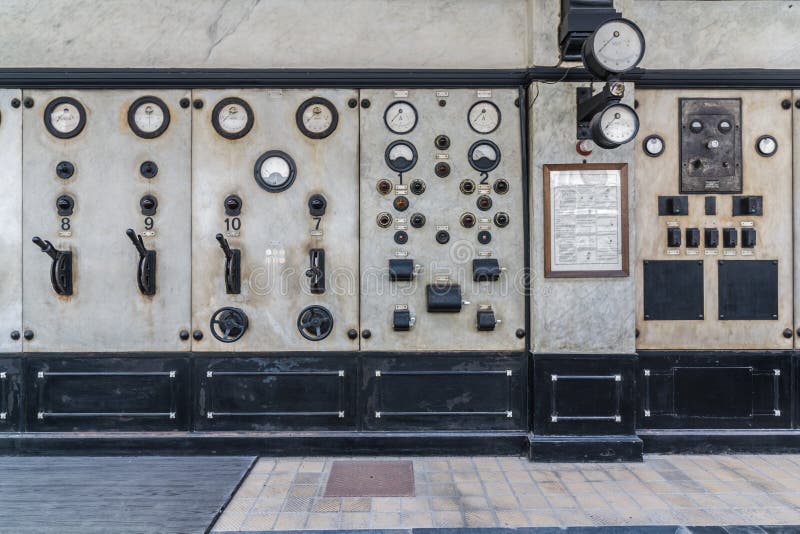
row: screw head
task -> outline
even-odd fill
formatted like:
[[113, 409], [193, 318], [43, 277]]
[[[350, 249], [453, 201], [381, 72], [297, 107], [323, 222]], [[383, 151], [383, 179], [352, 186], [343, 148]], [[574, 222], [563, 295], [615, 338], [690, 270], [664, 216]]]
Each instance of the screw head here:
[[348, 100], [348, 107], [352, 109], [357, 107], [358, 103], [357, 99], [353, 98], [352, 98]]
[[34, 337], [34, 332], [31, 330], [25, 330], [23, 334], [24, 339], [31, 341]]
[[203, 108], [204, 104], [202, 100], [198, 99], [195, 99], [193, 102], [193, 107], [198, 110]]
[[520, 102], [519, 98], [516, 98], [514, 101], [514, 103], [515, 107], [519, 108]]
[[637, 329], [635, 329], [635, 336], [637, 339], [640, 335], [640, 331], [637, 327]]
[[21, 104], [21, 101], [17, 98], [13, 98], [11, 101], [11, 106], [14, 108], [19, 108]]
[[361, 100], [361, 107], [367, 109], [365, 108], [369, 108], [371, 104], [370, 100], [365, 98]]
[[364, 329], [361, 334], [364, 339], [369, 339], [371, 336], [371, 331], [368, 329]]
[[358, 331], [355, 329], [350, 329], [347, 334], [349, 339], [353, 340], [357, 339], [358, 335]]
[[25, 107], [28, 108], [32, 108], [34, 105], [34, 100], [30, 97], [26, 97], [23, 102]]
[[790, 109], [791, 107], [791, 101], [788, 99], [784, 99], [781, 103], [782, 108], [786, 110]]
[[526, 332], [524, 329], [520, 328], [516, 330], [515, 334], [517, 338], [521, 339], [525, 337]]
[[188, 108], [191, 104], [190, 99], [188, 98], [182, 98], [180, 101], [180, 106], [185, 109]]
[[203, 339], [203, 332], [199, 330], [195, 330], [194, 332], [193, 330], [192, 336], [194, 340], [199, 341]]
[[184, 329], [179, 332], [179, 336], [181, 340], [185, 340], [184, 341], [189, 339], [190, 335], [189, 331], [185, 329]]
[[783, 337], [788, 339], [793, 337], [793, 333], [792, 329], [788, 328], [787, 328], [783, 330]]
[[11, 340], [19, 340], [21, 336], [19, 331], [17, 330], [15, 330], [10, 333]]
[[795, 101], [795, 107], [799, 109], [800, 109], [800, 99], [799, 99]]

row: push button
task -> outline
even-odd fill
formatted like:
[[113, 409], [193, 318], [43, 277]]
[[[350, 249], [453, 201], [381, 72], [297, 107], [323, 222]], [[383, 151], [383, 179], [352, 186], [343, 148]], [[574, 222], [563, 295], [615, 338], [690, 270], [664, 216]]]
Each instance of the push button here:
[[723, 247], [728, 248], [735, 248], [737, 245], [737, 232], [736, 228], [723, 228]]
[[706, 228], [704, 231], [704, 244], [706, 248], [717, 248], [719, 244], [719, 233], [718, 229], [714, 228]]
[[681, 233], [680, 228], [667, 228], [667, 246], [672, 248], [681, 246]]
[[700, 241], [700, 234], [698, 228], [687, 228], [685, 234], [686, 232], [686, 248], [695, 248], [699, 247]]

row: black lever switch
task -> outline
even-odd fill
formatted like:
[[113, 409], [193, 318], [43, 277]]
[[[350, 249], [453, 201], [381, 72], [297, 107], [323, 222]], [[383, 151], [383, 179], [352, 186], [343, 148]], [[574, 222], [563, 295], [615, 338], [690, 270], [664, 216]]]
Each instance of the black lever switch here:
[[672, 227], [667, 229], [667, 246], [672, 248], [681, 246], [681, 233], [680, 228]]
[[728, 248], [735, 248], [737, 245], [737, 232], [736, 228], [723, 228], [723, 247]]
[[704, 244], [706, 248], [717, 248], [719, 244], [719, 233], [718, 229], [714, 228], [704, 228]]
[[309, 198], [308, 202], [309, 212], [312, 217], [316, 217], [323, 216], [325, 213], [327, 205], [327, 202], [324, 196], [320, 194], [314, 194]]
[[756, 230], [753, 228], [742, 228], [741, 233], [741, 244], [742, 248], [754, 248], [756, 245]]
[[683, 216], [688, 215], [688, 196], [658, 196], [658, 212], [659, 216], [676, 216], [674, 215]]
[[312, 294], [323, 294], [325, 291], [325, 254], [324, 249], [317, 249], [315, 248], [310, 250], [310, 266], [306, 273], [310, 280], [310, 290]]
[[686, 242], [686, 248], [695, 248], [699, 247], [700, 243], [700, 234], [698, 228], [687, 228], [685, 232]]
[[415, 265], [413, 259], [389, 259], [389, 268], [390, 280], [394, 282], [401, 281], [410, 281], [414, 279], [415, 271]]
[[56, 293], [60, 295], [73, 295], [72, 272], [72, 251], [62, 251], [55, 249], [51, 242], [42, 239], [36, 235], [32, 240], [37, 246], [53, 260], [51, 266], [51, 284]]
[[132, 242], [134, 246], [139, 254], [139, 260], [137, 274], [137, 281], [140, 292], [144, 295], [155, 295], [156, 291], [156, 251], [146, 249], [141, 235], [137, 235], [133, 229], [127, 229], [126, 234]]
[[227, 294], [241, 294], [241, 249], [231, 249], [227, 241], [221, 233], [217, 233], [215, 238], [219, 243], [224, 253], [226, 259], [225, 266], [225, 285]]

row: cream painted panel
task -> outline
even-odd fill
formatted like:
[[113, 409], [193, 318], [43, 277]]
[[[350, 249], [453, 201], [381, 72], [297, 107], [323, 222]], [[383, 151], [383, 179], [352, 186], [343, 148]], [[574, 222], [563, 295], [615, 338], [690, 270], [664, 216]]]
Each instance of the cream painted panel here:
[[[362, 349], [370, 350], [522, 350], [525, 341], [516, 336], [517, 329], [524, 329], [523, 234], [520, 125], [518, 107], [514, 104], [520, 93], [513, 89], [496, 89], [486, 92], [471, 90], [450, 90], [416, 89], [412, 90], [363, 90], [360, 95], [372, 104], [361, 112], [361, 267], [362, 271], [361, 326], [371, 331], [371, 337], [362, 340]], [[499, 167], [489, 173], [487, 183], [491, 185], [498, 179], [506, 179], [510, 185], [508, 193], [501, 195], [491, 190], [487, 193], [493, 201], [490, 211], [481, 211], [476, 206], [479, 191], [466, 195], [459, 190], [461, 180], [470, 179], [477, 185], [482, 178], [468, 163], [467, 154], [471, 144], [482, 139], [493, 140], [502, 152]], [[394, 210], [392, 203], [401, 178], [386, 165], [384, 157], [387, 146], [395, 140], [409, 140], [419, 153], [416, 165], [401, 177], [406, 188], [415, 179], [423, 180], [427, 186], [421, 195], [406, 193], [410, 206], [406, 211]], [[441, 276], [461, 285], [463, 300], [471, 302], [458, 313], [427, 313], [426, 286]], [[493, 101], [501, 111], [501, 123], [494, 132], [482, 136], [468, 126], [467, 117], [470, 106], [481, 100]], [[391, 103], [398, 100], [407, 101], [415, 107], [419, 118], [416, 127], [404, 136], [393, 133], [384, 124], [384, 112]], [[507, 269], [496, 282], [473, 282], [472, 260], [486, 254], [498, 260], [501, 267]], [[388, 261], [396, 258], [410, 258], [422, 269], [413, 282], [389, 282]], [[396, 305], [407, 305], [417, 321], [411, 331], [393, 331], [392, 316]], [[478, 331], [476, 326], [477, 312], [480, 305], [490, 305], [501, 322], [494, 331]], [[465, 211], [474, 214], [480, 221], [472, 228], [463, 228], [459, 221]], [[390, 213], [394, 219], [390, 228], [380, 228], [375, 221], [380, 212]], [[452, 168], [449, 176], [442, 178], [435, 176], [434, 165], [442, 160]], [[500, 229], [492, 222], [495, 214], [502, 211], [510, 215], [510, 224]], [[400, 224], [409, 235], [408, 243], [400, 246], [392, 239]], [[427, 220], [423, 228], [412, 228], [408, 222], [413, 213], [422, 213]], [[395, 188], [391, 194], [381, 195], [376, 186], [382, 178], [391, 181]], [[437, 150], [433, 140], [442, 133], [450, 138], [450, 149]], [[492, 233], [492, 241], [485, 245], [480, 245], [476, 238], [482, 226]], [[435, 234], [444, 226], [451, 235], [447, 244], [436, 243]]]
[[[636, 94], [641, 125], [636, 150], [637, 170], [635, 216], [637, 230], [636, 257], [638, 349], [791, 349], [793, 340], [784, 338], [782, 330], [792, 327], [792, 239], [791, 232], [792, 192], [792, 112], [781, 108], [782, 101], [791, 97], [791, 91], [671, 91], [641, 90]], [[743, 195], [763, 195], [763, 217], [732, 217], [732, 194], [717, 194], [717, 216], [705, 216], [704, 194], [689, 194], [689, 216], [658, 217], [657, 200], [659, 195], [679, 195], [679, 98], [742, 98], [742, 115]], [[718, 259], [752, 260], [778, 260], [779, 320], [740, 321], [718, 320], [717, 285]], [[688, 321], [645, 321], [643, 309], [643, 260], [685, 260], [696, 259], [704, 261], [704, 319]], [[740, 231], [742, 221], [753, 221], [757, 234], [757, 243], [752, 256], [741, 256], [741, 236], [734, 256], [722, 256], [722, 227], [735, 227]], [[676, 220], [681, 229], [683, 243], [679, 255], [668, 255], [666, 243], [667, 224]], [[660, 135], [665, 141], [664, 154], [655, 158], [644, 155], [640, 142], [650, 134]], [[706, 227], [720, 228], [719, 255], [706, 256], [701, 234]], [[756, 138], [766, 133], [777, 138], [779, 149], [773, 157], [760, 157], [755, 150]], [[685, 232], [686, 227], [700, 228], [701, 245], [696, 256], [686, 255]]]
[[21, 336], [22, 308], [22, 253], [21, 248], [22, 196], [22, 107], [12, 108], [12, 100], [21, 101], [21, 91], [13, 89], [0, 89], [0, 168], [0, 181], [3, 185], [3, 192], [0, 196], [0, 211], [3, 215], [3, 224], [0, 233], [0, 248], [3, 252], [4, 259], [0, 266], [0, 331], [0, 352], [19, 352], [22, 346], [21, 337], [16, 340], [11, 339], [11, 333], [16, 330]]
[[[178, 105], [181, 99], [189, 96], [188, 91], [32, 91], [23, 93], [35, 103], [23, 111], [23, 285], [23, 325], [34, 332], [34, 339], [24, 342], [25, 352], [72, 351], [109, 352], [129, 351], [188, 351], [190, 343], [179, 338], [180, 331], [190, 328], [190, 153], [191, 111]], [[138, 97], [152, 95], [164, 100], [172, 116], [168, 129], [157, 139], [141, 139], [130, 130], [127, 119], [128, 108]], [[72, 139], [57, 139], [46, 130], [43, 119], [48, 102], [61, 95], [75, 98], [85, 107], [87, 118], [84, 130]], [[58, 296], [50, 285], [50, 258], [31, 242], [33, 235], [52, 242], [57, 249], [73, 251], [74, 295]], [[145, 246], [157, 252], [157, 293], [153, 296], [141, 295], [137, 283], [138, 253], [124, 232], [130, 227], [144, 236]], [[159, 200], [152, 235], [145, 234], [145, 217], [140, 211], [140, 197], [149, 193]], [[64, 193], [74, 197], [75, 207], [66, 232], [56, 209], [56, 199]], [[75, 175], [65, 180], [56, 176], [56, 165], [63, 160], [74, 163]], [[157, 163], [159, 173], [148, 180], [140, 174], [140, 165], [147, 160]]]
[[[347, 333], [352, 329], [358, 330], [358, 108], [349, 108], [348, 101], [359, 96], [355, 90], [232, 90], [195, 90], [192, 98], [204, 102], [204, 108], [194, 111], [192, 144], [193, 328], [205, 334], [202, 340], [191, 342], [194, 351], [358, 350], [358, 338], [351, 340]], [[244, 99], [253, 110], [254, 127], [244, 138], [229, 141], [219, 135], [212, 126], [211, 117], [216, 103], [229, 96]], [[270, 150], [281, 150], [293, 159], [298, 170], [294, 184], [283, 192], [271, 193], [261, 188], [254, 179], [254, 167], [259, 156]], [[295, 112], [310, 97], [324, 97], [338, 109], [338, 126], [328, 138], [311, 139], [303, 135], [295, 124]], [[249, 317], [249, 327], [240, 340], [224, 344], [212, 337], [208, 327], [212, 314], [224, 305], [242, 309]], [[310, 341], [300, 335], [297, 326], [299, 313], [308, 305], [321, 305], [333, 313], [334, 325], [331, 334], [322, 341]], [[242, 250], [241, 295], [226, 294], [224, 279], [225, 257], [215, 237], [217, 233], [226, 234], [231, 248]], [[321, 247], [325, 252], [326, 290], [324, 294], [311, 294], [305, 273], [309, 266], [309, 250]], [[238, 195], [242, 201], [240, 230], [225, 225], [224, 199], [229, 195]], [[327, 197], [327, 209], [319, 224], [320, 234], [315, 236], [316, 222], [309, 213], [308, 202], [310, 196], [318, 193]]]
[[[792, 147], [793, 151], [793, 193], [794, 197], [793, 210], [794, 248], [795, 252], [794, 261], [794, 292], [795, 348], [800, 348], [800, 336], [798, 332], [800, 329], [800, 298], [797, 293], [800, 288], [800, 260], [797, 256], [800, 251], [800, 246], [797, 242], [800, 237], [800, 109], [796, 105], [793, 109], [793, 118], [792, 122], [793, 132], [793, 143]], [[800, 99], [800, 90], [795, 90], [792, 95], [792, 102], [797, 103]]]

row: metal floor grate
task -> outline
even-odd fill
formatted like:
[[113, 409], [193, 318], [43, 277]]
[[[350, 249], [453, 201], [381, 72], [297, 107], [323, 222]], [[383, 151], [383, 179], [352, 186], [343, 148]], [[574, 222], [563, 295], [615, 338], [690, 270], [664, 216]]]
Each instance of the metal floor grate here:
[[325, 491], [325, 497], [411, 497], [415, 496], [413, 465], [411, 461], [353, 461], [337, 460], [333, 463]]

